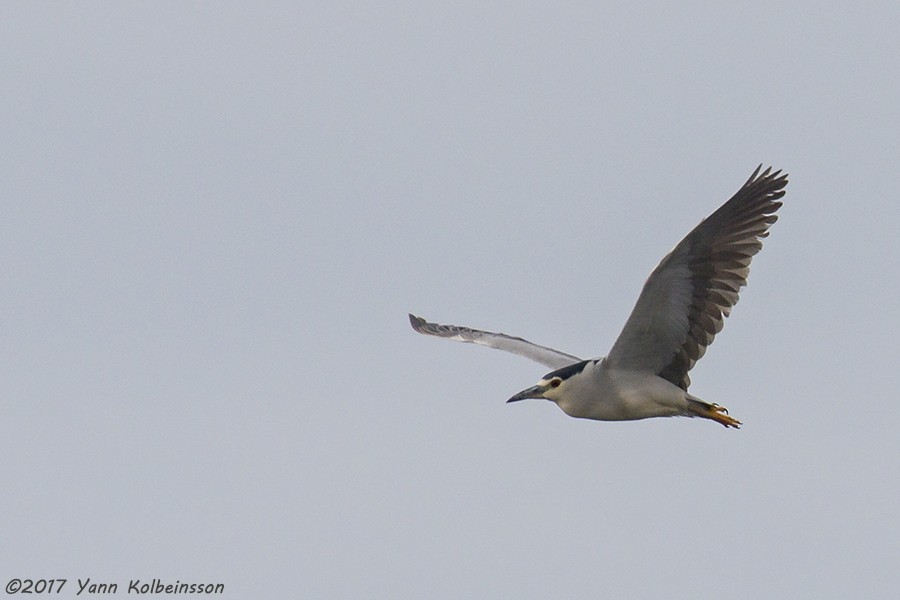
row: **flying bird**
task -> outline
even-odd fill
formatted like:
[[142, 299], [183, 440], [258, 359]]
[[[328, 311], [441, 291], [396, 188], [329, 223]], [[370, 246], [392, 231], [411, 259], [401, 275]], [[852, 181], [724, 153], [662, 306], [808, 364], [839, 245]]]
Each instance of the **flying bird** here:
[[689, 371], [704, 354], [739, 298], [739, 289], [746, 285], [751, 258], [758, 253], [781, 204], [788, 175], [759, 166], [735, 195], [703, 221], [667, 254], [647, 279], [629, 318], [607, 356], [587, 360], [513, 336], [459, 326], [435, 324], [410, 314], [410, 325], [419, 333], [482, 345], [517, 354], [554, 369], [532, 386], [512, 396], [507, 403], [528, 399], [549, 399], [572, 417], [606, 421], [637, 420], [646, 418], [680, 416], [705, 418], [736, 429], [742, 423], [729, 415], [725, 407], [701, 399], [689, 393]]

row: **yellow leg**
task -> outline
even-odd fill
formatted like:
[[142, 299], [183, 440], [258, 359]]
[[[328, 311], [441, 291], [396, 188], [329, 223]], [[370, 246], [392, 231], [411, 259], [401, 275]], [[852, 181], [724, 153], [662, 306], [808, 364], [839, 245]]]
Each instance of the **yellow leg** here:
[[715, 421], [726, 427], [740, 428], [742, 423], [728, 415], [728, 411], [725, 407], [715, 404], [711, 404], [708, 409], [700, 415], [704, 417]]

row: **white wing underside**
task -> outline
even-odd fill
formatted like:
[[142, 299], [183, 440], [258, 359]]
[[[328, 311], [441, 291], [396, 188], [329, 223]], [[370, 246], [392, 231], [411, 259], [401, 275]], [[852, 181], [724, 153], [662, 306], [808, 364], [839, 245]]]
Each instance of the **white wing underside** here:
[[409, 319], [414, 330], [422, 334], [440, 337], [468, 343], [473, 343], [519, 355], [551, 368], [556, 369], [576, 363], [581, 362], [581, 358], [550, 348], [533, 343], [519, 337], [510, 336], [506, 334], [479, 330], [461, 326], [451, 325], [444, 325], [428, 322], [424, 319], [410, 314]]

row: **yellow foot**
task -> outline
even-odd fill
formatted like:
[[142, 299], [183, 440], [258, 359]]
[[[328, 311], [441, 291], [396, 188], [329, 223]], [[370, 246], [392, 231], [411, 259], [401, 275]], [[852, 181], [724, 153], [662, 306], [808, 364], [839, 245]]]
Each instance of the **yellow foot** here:
[[741, 422], [729, 416], [727, 408], [716, 404], [711, 404], [703, 416], [719, 423], [726, 427], [740, 428]]

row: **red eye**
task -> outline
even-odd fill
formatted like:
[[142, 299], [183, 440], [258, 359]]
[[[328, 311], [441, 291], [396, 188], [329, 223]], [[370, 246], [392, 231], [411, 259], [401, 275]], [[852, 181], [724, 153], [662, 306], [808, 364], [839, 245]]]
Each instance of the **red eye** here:
[[561, 385], [561, 380], [559, 379], [553, 379], [550, 383], [550, 387], [555, 388], [559, 387], [560, 383]]

